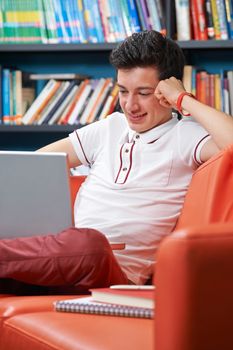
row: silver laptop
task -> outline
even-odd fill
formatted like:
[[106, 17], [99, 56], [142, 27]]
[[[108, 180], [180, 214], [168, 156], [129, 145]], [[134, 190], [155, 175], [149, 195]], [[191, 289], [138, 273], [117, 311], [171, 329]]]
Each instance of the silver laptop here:
[[0, 151], [0, 238], [7, 238], [23, 236], [42, 235], [50, 233], [57, 233], [73, 225], [73, 218], [70, 189], [68, 164], [67, 155], [64, 153], [46, 153], [24, 152]]

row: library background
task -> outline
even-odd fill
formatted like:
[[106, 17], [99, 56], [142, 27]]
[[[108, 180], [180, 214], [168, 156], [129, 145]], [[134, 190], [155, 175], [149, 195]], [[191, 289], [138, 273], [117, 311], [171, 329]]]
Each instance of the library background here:
[[184, 73], [184, 84], [187, 90], [192, 92], [200, 100], [232, 115], [233, 111], [233, 0], [29, 0], [0, 0], [0, 75], [1, 83], [0, 106], [0, 150], [33, 150], [68, 135], [74, 129], [103, 118], [117, 108], [117, 88], [115, 82], [115, 73], [109, 62], [110, 51], [129, 34], [147, 29], [155, 29], [178, 41], [185, 54], [187, 63]]

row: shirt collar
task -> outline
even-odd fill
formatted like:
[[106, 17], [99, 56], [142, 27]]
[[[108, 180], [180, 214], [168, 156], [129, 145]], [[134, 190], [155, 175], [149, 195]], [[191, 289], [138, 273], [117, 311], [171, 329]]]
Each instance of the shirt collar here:
[[175, 126], [178, 121], [177, 118], [176, 114], [173, 114], [172, 118], [168, 121], [165, 123], [155, 127], [152, 129], [142, 133], [138, 133], [133, 130], [129, 128], [128, 134], [129, 142], [138, 142], [139, 140], [144, 143], [152, 143], [154, 142]]

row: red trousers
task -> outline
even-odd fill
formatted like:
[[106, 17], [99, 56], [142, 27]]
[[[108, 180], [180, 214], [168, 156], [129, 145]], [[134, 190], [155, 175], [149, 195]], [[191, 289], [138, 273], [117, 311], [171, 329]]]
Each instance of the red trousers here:
[[87, 292], [89, 288], [103, 287], [107, 287], [113, 284], [128, 284], [127, 276], [124, 274], [114, 256], [111, 248], [105, 236], [101, 233], [92, 229], [84, 229], [70, 228], [56, 235], [39, 236], [11, 239], [4, 239], [0, 240], [0, 293], [31, 294], [57, 294], [68, 293], [73, 294]]

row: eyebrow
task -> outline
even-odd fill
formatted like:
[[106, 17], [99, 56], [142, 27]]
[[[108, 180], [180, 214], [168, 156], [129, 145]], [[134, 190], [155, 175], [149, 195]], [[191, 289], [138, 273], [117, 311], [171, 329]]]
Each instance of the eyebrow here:
[[[154, 90], [155, 88], [154, 87], [144, 86], [140, 86], [135, 89], [137, 90]], [[127, 88], [122, 85], [121, 85], [117, 83], [118, 87], [121, 88], [128, 90], [127, 89]]]

